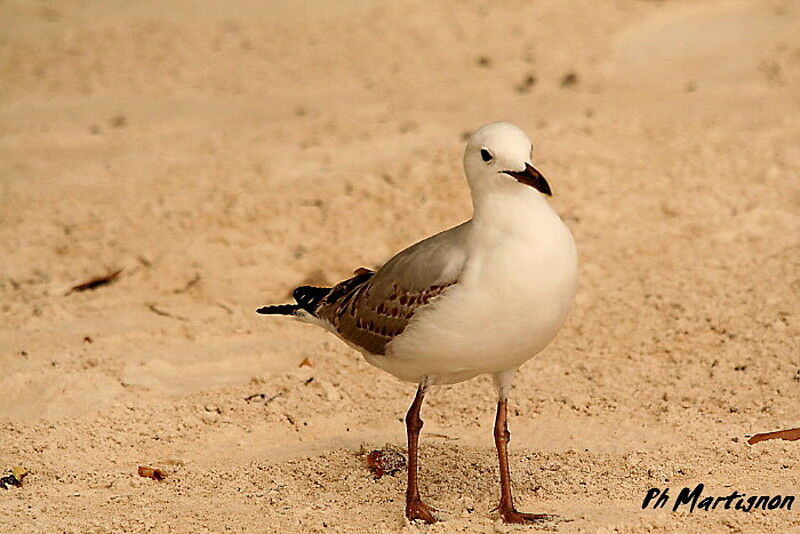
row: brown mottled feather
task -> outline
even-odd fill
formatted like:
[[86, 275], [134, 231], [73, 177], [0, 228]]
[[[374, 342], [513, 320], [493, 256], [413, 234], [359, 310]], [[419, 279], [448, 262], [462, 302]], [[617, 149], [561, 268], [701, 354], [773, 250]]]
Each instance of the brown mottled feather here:
[[463, 244], [465, 225], [460, 225], [418, 243], [399, 253], [376, 272], [361, 268], [355, 271], [355, 276], [334, 286], [328, 295], [321, 300], [315, 310], [315, 315], [328, 321], [342, 339], [372, 354], [385, 354], [387, 344], [403, 332], [417, 311], [431, 302], [457, 283], [464, 261]]

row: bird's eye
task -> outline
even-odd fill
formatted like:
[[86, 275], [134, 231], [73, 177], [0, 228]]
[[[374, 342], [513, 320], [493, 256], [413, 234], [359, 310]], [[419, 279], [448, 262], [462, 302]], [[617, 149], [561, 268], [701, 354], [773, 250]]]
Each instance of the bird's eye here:
[[484, 162], [490, 162], [493, 158], [492, 154], [486, 149], [481, 149], [480, 153], [481, 157]]

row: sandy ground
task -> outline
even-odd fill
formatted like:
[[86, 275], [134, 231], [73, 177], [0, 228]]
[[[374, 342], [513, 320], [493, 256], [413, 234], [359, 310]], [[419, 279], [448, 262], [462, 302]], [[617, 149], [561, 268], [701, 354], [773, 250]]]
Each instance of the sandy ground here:
[[[521, 370], [512, 398], [512, 467], [519, 509], [561, 514], [558, 532], [800, 532], [800, 502], [790, 511], [698, 511], [640, 510], [647, 489], [707, 484], [706, 494], [800, 494], [800, 442], [770, 441], [749, 447], [747, 434], [800, 426], [800, 4], [796, 2], [649, 2], [641, 1], [375, 2], [177, 2], [30, 1], [1, 1], [0, 14], [0, 471], [21, 465], [31, 471], [22, 487], [0, 492], [0, 528], [7, 532], [411, 532], [402, 517], [403, 473], [374, 480], [360, 451], [405, 443], [402, 418], [415, 389], [372, 367], [322, 330], [253, 313], [263, 303], [282, 302], [297, 283], [333, 283], [361, 265], [373, 266], [414, 241], [468, 218], [471, 210], [460, 162], [464, 134], [488, 121], [512, 119], [534, 137], [537, 163], [555, 189], [554, 203], [576, 236], [581, 256], [581, 281], [575, 309], [555, 343]], [[494, 532], [497, 470], [491, 434], [495, 396], [488, 378], [435, 389], [427, 398], [421, 455], [423, 496], [447, 513], [445, 521], [420, 532]], [[115, 284], [66, 295], [76, 283], [123, 268]], [[169, 476], [159, 483], [136, 475], [139, 464], [163, 468]]]

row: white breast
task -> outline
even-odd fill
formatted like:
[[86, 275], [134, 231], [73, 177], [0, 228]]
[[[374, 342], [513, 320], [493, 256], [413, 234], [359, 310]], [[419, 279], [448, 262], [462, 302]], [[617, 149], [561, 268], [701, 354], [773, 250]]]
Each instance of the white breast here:
[[403, 333], [389, 344], [386, 356], [368, 356], [369, 361], [404, 380], [416, 381], [429, 375], [438, 383], [454, 383], [482, 374], [514, 369], [543, 349], [554, 337], [565, 319], [573, 301], [577, 279], [577, 256], [572, 234], [545, 201], [513, 203], [504, 198], [502, 205], [504, 212], [483, 220], [476, 217], [471, 223], [467, 260], [458, 284], [430, 306], [419, 311]]

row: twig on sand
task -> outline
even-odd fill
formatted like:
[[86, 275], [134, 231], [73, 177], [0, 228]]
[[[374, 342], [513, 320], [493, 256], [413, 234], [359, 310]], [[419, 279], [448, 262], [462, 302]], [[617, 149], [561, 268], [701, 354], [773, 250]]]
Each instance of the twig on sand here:
[[432, 432], [433, 433], [428, 433], [427, 435], [431, 437], [435, 437], [453, 441], [454, 440], [458, 440], [461, 438], [449, 436], [445, 434]]
[[188, 281], [184, 286], [184, 287], [173, 290], [173, 293], [178, 294], [184, 293], [190, 289], [200, 281], [201, 277], [199, 273], [196, 273], [193, 278]]
[[800, 428], [791, 429], [757, 434], [749, 438], [747, 442], [750, 446], [763, 441], [774, 439], [781, 439], [791, 441], [800, 440]]
[[120, 269], [105, 275], [94, 277], [86, 281], [71, 287], [70, 290], [65, 293], [65, 296], [75, 292], [90, 290], [92, 290], [102, 286], [107, 285], [115, 281], [124, 269]]
[[264, 405], [268, 404], [275, 399], [279, 397], [281, 394], [280, 392], [272, 396], [268, 396], [264, 393], [258, 393], [250, 395], [243, 399], [248, 403], [256, 399], [264, 400]]
[[225, 304], [220, 302], [216, 302], [215, 305], [226, 311], [228, 314], [232, 314], [234, 313], [232, 309], [228, 306]]
[[177, 315], [171, 313], [160, 309], [155, 304], [149, 303], [151, 304], [147, 304], [147, 308], [154, 313], [161, 316], [167, 317], [181, 321], [188, 321], [188, 319], [184, 317]]

